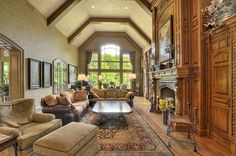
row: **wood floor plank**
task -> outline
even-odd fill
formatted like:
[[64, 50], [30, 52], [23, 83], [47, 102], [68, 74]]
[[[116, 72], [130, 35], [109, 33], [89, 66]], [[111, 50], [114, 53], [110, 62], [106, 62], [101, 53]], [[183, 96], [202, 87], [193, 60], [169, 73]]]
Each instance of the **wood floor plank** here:
[[[177, 156], [232, 156], [228, 148], [225, 147], [219, 143], [208, 137], [201, 137], [196, 135], [197, 147], [198, 152], [197, 153], [192, 151], [192, 146], [189, 144], [178, 142], [172, 141], [170, 150]], [[134, 102], [134, 107], [139, 114], [140, 114], [149, 125], [159, 136], [164, 142], [166, 144], [167, 144], [168, 138], [166, 132], [167, 126], [162, 123], [162, 114], [154, 113], [149, 112], [150, 108], [150, 102], [144, 98], [142, 97], [135, 97]], [[179, 137], [186, 136], [181, 133], [179, 133], [175, 134]]]

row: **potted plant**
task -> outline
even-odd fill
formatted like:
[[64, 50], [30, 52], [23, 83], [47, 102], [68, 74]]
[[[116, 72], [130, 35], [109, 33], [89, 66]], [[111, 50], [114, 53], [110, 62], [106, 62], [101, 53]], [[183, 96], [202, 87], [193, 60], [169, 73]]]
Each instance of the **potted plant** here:
[[163, 124], [167, 125], [168, 123], [168, 118], [170, 111], [170, 110], [175, 108], [174, 103], [174, 99], [170, 97], [164, 99], [160, 99], [159, 102], [159, 107], [160, 109], [163, 113]]
[[167, 68], [172, 68], [173, 64], [172, 61], [175, 48], [175, 45], [173, 44], [169, 44], [167, 47], [166, 45], [165, 52], [168, 53], [169, 57], [168, 63], [166, 64]]
[[9, 91], [9, 85], [7, 84], [2, 84], [0, 87], [0, 93], [2, 97], [2, 102], [8, 101]]

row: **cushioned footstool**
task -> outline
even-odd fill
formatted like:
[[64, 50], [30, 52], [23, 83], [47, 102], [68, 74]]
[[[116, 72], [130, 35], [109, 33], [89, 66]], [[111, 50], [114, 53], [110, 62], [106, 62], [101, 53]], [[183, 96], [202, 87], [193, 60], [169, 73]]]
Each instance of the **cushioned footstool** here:
[[98, 129], [96, 126], [82, 123], [81, 123], [72, 122], [67, 125], [60, 128], [52, 132], [36, 141], [33, 146], [34, 153], [35, 155], [46, 156], [91, 156], [95, 154], [99, 149], [99, 146], [97, 138], [97, 133]]

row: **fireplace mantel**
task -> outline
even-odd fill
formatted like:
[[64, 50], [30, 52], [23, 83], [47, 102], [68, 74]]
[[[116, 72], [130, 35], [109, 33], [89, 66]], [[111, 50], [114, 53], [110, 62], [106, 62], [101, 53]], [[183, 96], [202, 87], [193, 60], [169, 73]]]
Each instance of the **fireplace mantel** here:
[[171, 81], [176, 80], [176, 78], [183, 78], [187, 77], [191, 78], [196, 77], [198, 70], [198, 68], [194, 67], [180, 67], [182, 68], [176, 67], [178, 68], [175, 67], [171, 68], [155, 71], [152, 72], [153, 78], [154, 79], [160, 79], [162, 81], [166, 81], [170, 80]]
[[[190, 81], [190, 79], [195, 78], [197, 77], [198, 69], [199, 68], [193, 67], [173, 67], [171, 68], [155, 71], [149, 74], [152, 75], [152, 80], [155, 87], [153, 87], [154, 95], [154, 102], [157, 102], [157, 111], [158, 109], [158, 102], [157, 98], [160, 97], [161, 93], [161, 89], [166, 87], [173, 90], [175, 93], [175, 97], [176, 113], [182, 115], [180, 114], [184, 114], [185, 107], [184, 109], [183, 107], [183, 103], [186, 103], [187, 99], [186, 98], [188, 97], [183, 97], [183, 94], [184, 84], [186, 81]], [[152, 111], [153, 109], [155, 107], [152, 107]], [[156, 104], [153, 105], [156, 106]], [[185, 79], [184, 81], [182, 80]]]

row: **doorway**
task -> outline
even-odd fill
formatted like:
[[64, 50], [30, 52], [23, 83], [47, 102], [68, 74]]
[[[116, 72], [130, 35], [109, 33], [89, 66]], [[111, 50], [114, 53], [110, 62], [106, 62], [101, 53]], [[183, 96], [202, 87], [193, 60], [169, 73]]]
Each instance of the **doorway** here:
[[25, 97], [24, 96], [24, 70], [23, 61], [24, 63], [23, 56], [23, 49], [21, 48], [15, 43], [4, 35], [0, 34], [0, 102], [5, 102]]

